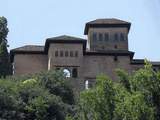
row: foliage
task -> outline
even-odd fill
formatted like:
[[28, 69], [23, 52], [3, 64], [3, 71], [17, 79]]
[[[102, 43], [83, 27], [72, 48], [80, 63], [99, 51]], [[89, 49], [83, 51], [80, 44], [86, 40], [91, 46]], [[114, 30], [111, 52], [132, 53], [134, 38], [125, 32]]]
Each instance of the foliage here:
[[113, 117], [114, 101], [114, 97], [113, 84], [110, 79], [103, 75], [101, 75], [97, 77], [97, 86], [93, 89], [85, 91], [81, 93], [80, 106], [80, 110], [83, 111], [80, 117], [81, 117], [81, 120], [89, 120], [87, 119], [100, 120], [98, 119], [104, 120], [106, 119], [111, 120]]
[[159, 120], [160, 102], [160, 97], [159, 93], [160, 89], [160, 72], [154, 72], [150, 63], [146, 61], [146, 64], [144, 68], [139, 70], [134, 73], [130, 74], [132, 75], [127, 74], [124, 70], [117, 69], [116, 71], [119, 78], [118, 81], [114, 82], [107, 77], [103, 75], [98, 76], [97, 79], [95, 87], [89, 89], [82, 92], [81, 91], [80, 98], [77, 113], [74, 117], [69, 117], [66, 119], [71, 120]]
[[160, 92], [160, 72], [156, 72], [152, 70], [151, 64], [146, 61], [146, 64], [144, 68], [137, 71], [131, 75], [122, 70], [118, 69], [116, 71], [119, 78], [116, 82], [113, 81], [104, 75], [103, 74], [98, 76], [97, 77], [96, 85], [92, 88], [85, 90], [80, 93], [80, 97], [78, 102], [76, 105], [75, 102], [73, 92], [62, 71], [53, 71], [43, 72], [38, 74], [25, 76], [1, 78], [0, 81], [0, 119], [15, 120], [26, 120], [30, 119], [35, 120], [74, 120], [160, 120]]
[[[66, 80], [60, 71], [59, 72], [51, 71], [47, 71], [49, 72], [44, 72], [39, 74], [26, 76], [16, 77], [8, 77], [5, 79], [0, 79], [0, 119], [15, 120], [50, 120], [55, 119], [60, 120], [64, 120], [66, 115], [72, 115], [72, 109], [74, 106], [74, 97], [71, 89]], [[57, 92], [52, 92], [52, 89], [55, 89], [56, 86], [60, 87]], [[48, 83], [52, 84], [54, 85], [47, 86]], [[62, 94], [62, 92], [65, 97], [63, 99]], [[69, 96], [68, 93], [72, 93]], [[69, 100], [73, 100], [70, 103]]]
[[5, 77], [10, 74], [11, 74], [11, 65], [9, 59], [9, 55], [7, 49], [7, 38], [6, 40], [8, 32], [7, 23], [7, 19], [4, 17], [0, 17], [0, 79], [1, 77]]
[[62, 70], [59, 70], [55, 72], [44, 72], [37, 75], [36, 76], [36, 80], [37, 78], [40, 82], [40, 84], [44, 85], [49, 91], [52, 95], [53, 94], [57, 95], [61, 97], [63, 101], [64, 102], [68, 104], [74, 104], [75, 100], [74, 102], [74, 98], [73, 95], [74, 97], [72, 90], [69, 86], [70, 86], [69, 83], [68, 81], [67, 83], [67, 80]]

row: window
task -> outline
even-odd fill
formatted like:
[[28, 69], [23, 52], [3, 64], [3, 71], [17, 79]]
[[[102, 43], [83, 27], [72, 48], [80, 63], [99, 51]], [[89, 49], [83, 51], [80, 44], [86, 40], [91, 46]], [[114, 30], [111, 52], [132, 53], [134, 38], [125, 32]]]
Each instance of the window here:
[[99, 33], [99, 41], [103, 41], [103, 34], [101, 33]]
[[118, 57], [116, 56], [114, 56], [114, 61], [118, 61]]
[[97, 33], [93, 33], [93, 41], [96, 41], [97, 39]]
[[55, 57], [58, 57], [58, 51], [55, 51]]
[[89, 89], [89, 81], [87, 79], [85, 82], [85, 89]]
[[114, 40], [117, 41], [118, 41], [118, 36], [117, 32], [114, 36]]
[[105, 41], [108, 41], [109, 40], [109, 36], [108, 33], [105, 33]]
[[65, 57], [68, 57], [68, 51], [65, 51]]
[[120, 35], [120, 41], [124, 41], [125, 39], [124, 34], [122, 32]]
[[73, 57], [73, 51], [70, 51], [70, 57]]
[[116, 50], [118, 48], [116, 44], [114, 47]]
[[100, 47], [103, 49], [101, 50], [105, 50], [105, 47], [104, 46]]
[[60, 51], [60, 57], [63, 57], [63, 51]]
[[78, 51], [75, 51], [75, 57], [78, 57]]
[[73, 78], [77, 78], [78, 77], [78, 73], [77, 68], [73, 68], [72, 72], [72, 76]]
[[71, 71], [70, 73], [69, 69], [65, 69], [67, 68], [63, 69], [64, 76], [68, 78], [71, 77]]

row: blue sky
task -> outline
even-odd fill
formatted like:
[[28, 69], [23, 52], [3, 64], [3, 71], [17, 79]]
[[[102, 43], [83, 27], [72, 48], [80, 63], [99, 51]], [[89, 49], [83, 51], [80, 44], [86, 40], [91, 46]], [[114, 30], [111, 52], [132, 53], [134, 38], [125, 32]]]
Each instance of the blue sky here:
[[87, 22], [99, 18], [118, 18], [132, 23], [131, 29], [129, 35], [129, 48], [131, 51], [135, 51], [135, 58], [147, 58], [150, 60], [156, 60], [154, 61], [160, 60], [160, 4], [160, 0], [0, 0], [1, 5], [0, 10], [0, 16], [5, 16], [8, 20], [8, 26], [10, 31], [8, 35], [8, 39], [10, 47], [9, 49], [11, 49], [25, 45], [31, 44], [40, 45], [44, 45], [46, 37], [47, 38], [65, 34], [79, 37], [86, 38], [83, 34], [86, 21]]

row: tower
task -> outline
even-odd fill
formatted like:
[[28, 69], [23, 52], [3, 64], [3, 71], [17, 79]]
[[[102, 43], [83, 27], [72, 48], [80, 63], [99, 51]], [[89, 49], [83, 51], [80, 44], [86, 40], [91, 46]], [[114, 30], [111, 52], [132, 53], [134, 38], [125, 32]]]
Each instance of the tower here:
[[128, 35], [131, 24], [131, 23], [116, 19], [96, 19], [96, 20], [86, 23], [84, 34], [87, 35], [88, 35], [88, 41], [89, 47], [91, 51], [100, 51], [117, 50], [127, 50], [128, 52]]

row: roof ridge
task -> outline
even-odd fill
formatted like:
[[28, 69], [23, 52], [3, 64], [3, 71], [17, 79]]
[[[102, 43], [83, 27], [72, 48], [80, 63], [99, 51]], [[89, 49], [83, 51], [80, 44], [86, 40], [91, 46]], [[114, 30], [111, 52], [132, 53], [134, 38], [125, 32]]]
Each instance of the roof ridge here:
[[58, 36], [49, 38], [46, 39], [53, 40], [86, 40], [83, 38], [78, 37], [67, 35], [62, 35]]

